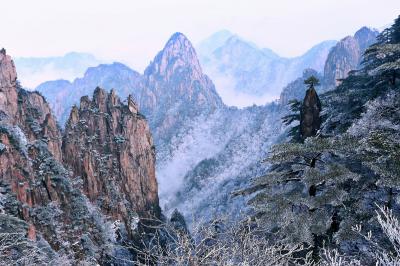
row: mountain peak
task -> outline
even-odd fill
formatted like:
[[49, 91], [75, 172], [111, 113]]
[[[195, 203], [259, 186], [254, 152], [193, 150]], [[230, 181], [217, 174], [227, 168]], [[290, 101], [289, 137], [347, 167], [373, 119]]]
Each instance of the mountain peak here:
[[209, 57], [215, 50], [224, 45], [228, 38], [229, 39], [234, 34], [227, 30], [221, 30], [219, 31], [214, 33], [206, 39], [200, 42], [197, 47], [197, 50], [199, 54], [203, 58], [201, 61], [205, 58]]
[[183, 33], [177, 32], [176, 31], [169, 39], [164, 47], [163, 51], [166, 52], [166, 51], [170, 51], [175, 52], [171, 55], [177, 55], [181, 53], [186, 51], [189, 52], [194, 52], [194, 49], [192, 44], [189, 40]]
[[170, 38], [167, 43], [171, 42], [172, 41], [184, 41], [189, 39], [182, 33], [180, 32], [175, 32]]
[[167, 77], [171, 75], [176, 69], [181, 68], [190, 68], [193, 74], [197, 76], [201, 76], [202, 72], [198, 58], [195, 50], [192, 44], [185, 35], [179, 32], [175, 32], [170, 38], [167, 42], [162, 51], [160, 51], [153, 61], [145, 71], [145, 74], [155, 74]]
[[370, 28], [366, 26], [361, 27], [359, 30], [358, 29], [354, 35], [354, 37], [356, 37], [360, 35], [371, 34], [379, 33], [376, 29]]
[[376, 38], [379, 34], [379, 32], [377, 30], [369, 28], [365, 26], [360, 29], [354, 34], [354, 37], [357, 41], [359, 45], [361, 50], [364, 51], [367, 47], [376, 42]]

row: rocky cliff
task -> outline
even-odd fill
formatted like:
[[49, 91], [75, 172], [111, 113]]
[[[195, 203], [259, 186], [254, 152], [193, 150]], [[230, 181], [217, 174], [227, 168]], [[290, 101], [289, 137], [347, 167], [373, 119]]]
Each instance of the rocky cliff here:
[[[56, 264], [101, 264], [116, 262], [120, 259], [129, 260], [133, 256], [122, 246], [120, 241], [132, 240], [133, 231], [140, 217], [154, 215], [159, 217], [157, 186], [154, 164], [155, 158], [152, 140], [147, 123], [139, 113], [135, 103], [129, 97], [127, 105], [123, 105], [114, 93], [108, 95], [103, 90], [97, 89], [92, 103], [87, 97], [83, 98], [80, 110], [75, 107], [71, 113], [62, 149], [62, 136], [44, 98], [37, 92], [32, 93], [19, 88], [16, 71], [11, 57], [2, 49], [0, 55], [0, 229], [0, 241], [5, 244], [10, 235], [16, 240], [8, 247], [1, 246], [1, 250], [11, 256], [0, 257], [0, 264], [22, 259], [25, 264], [51, 263]], [[62, 164], [65, 164], [74, 171], [68, 171]]]
[[[87, 254], [85, 245], [90, 244], [98, 247], [107, 243], [104, 227], [95, 220], [95, 211], [91, 212], [85, 197], [71, 185], [69, 174], [61, 164], [61, 134], [46, 102], [40, 94], [27, 92], [19, 88], [16, 80], [17, 76], [13, 62], [3, 49], [0, 55], [0, 82], [1, 86], [0, 97], [0, 111], [0, 209], [2, 210], [0, 228], [2, 240], [4, 236], [16, 233], [35, 241], [32, 245], [46, 245], [46, 251], [41, 258], [49, 261], [61, 259], [67, 261], [82, 261], [89, 258], [100, 259], [100, 253], [91, 249], [91, 254]], [[81, 242], [82, 238], [86, 239], [86, 244]]]
[[92, 100], [85, 96], [81, 98], [80, 107], [73, 107], [68, 121], [66, 125], [62, 149], [65, 164], [74, 172], [74, 178], [82, 181], [82, 189], [91, 202], [99, 206], [105, 214], [124, 222], [129, 234], [137, 224], [138, 215], [155, 218], [160, 217], [160, 211], [158, 205], [158, 192], [155, 174], [155, 151], [151, 134], [146, 120], [138, 111], [136, 103], [129, 96], [127, 104], [123, 104], [113, 90], [109, 93], [98, 87], [94, 92]]
[[0, 53], [0, 120], [7, 121], [14, 125], [18, 124], [23, 129], [29, 140], [41, 139], [45, 141], [49, 150], [56, 159], [60, 161], [61, 159], [61, 135], [55, 118], [52, 114], [48, 104], [42, 96], [36, 92], [28, 92], [19, 88], [19, 84], [17, 82], [17, 75], [14, 63], [10, 56], [5, 53], [7, 52], [3, 49]]
[[349, 71], [358, 69], [361, 61], [362, 56], [366, 48], [375, 42], [378, 34], [377, 30], [372, 30], [366, 27], [364, 27], [356, 32], [354, 36], [348, 36], [344, 38], [332, 48], [328, 55], [325, 65], [324, 70], [324, 82], [326, 87], [331, 88], [338, 85], [341, 82], [338, 80], [347, 78]]

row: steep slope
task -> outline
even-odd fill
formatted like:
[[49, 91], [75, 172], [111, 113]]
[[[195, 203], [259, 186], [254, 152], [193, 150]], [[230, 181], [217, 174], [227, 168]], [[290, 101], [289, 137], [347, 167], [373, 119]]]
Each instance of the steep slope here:
[[63, 149], [64, 161], [74, 173], [74, 180], [82, 180], [82, 189], [91, 202], [97, 205], [108, 215], [125, 223], [127, 231], [131, 235], [137, 224], [138, 215], [150, 218], [156, 218], [160, 216], [160, 211], [158, 205], [157, 182], [155, 176], [155, 153], [149, 128], [146, 120], [139, 113], [135, 102], [129, 97], [127, 105], [123, 105], [113, 89], [109, 94], [98, 87], [94, 92], [92, 101], [86, 96], [81, 98], [80, 107], [73, 106], [70, 117], [67, 123], [63, 140]]
[[[148, 81], [144, 89], [148, 89], [155, 97], [154, 107], [149, 108], [144, 112], [151, 122], [155, 138], [157, 154], [157, 176], [160, 184], [159, 192], [162, 205], [167, 213], [177, 207], [181, 210], [190, 221], [194, 217], [211, 218], [216, 212], [237, 214], [237, 207], [243, 205], [241, 200], [232, 202], [229, 193], [242, 184], [248, 182], [251, 173], [255, 173], [255, 166], [270, 143], [273, 143], [281, 130], [280, 117], [275, 114], [278, 109], [275, 104], [263, 107], [253, 107], [242, 110], [225, 107], [216, 93], [213, 84], [202, 72], [193, 48], [190, 43], [183, 35], [178, 33], [171, 37], [164, 48], [156, 57], [154, 61], [145, 72], [145, 77]], [[193, 93], [196, 86], [201, 98]]]
[[223, 106], [222, 100], [220, 99], [211, 80], [203, 73], [195, 51], [189, 40], [182, 33], [175, 33], [168, 41], [163, 50], [159, 52], [152, 62], [146, 69], [144, 74], [143, 89], [142, 93], [138, 99], [139, 105], [144, 114], [148, 117], [156, 139], [162, 139], [167, 140], [173, 136], [176, 129], [180, 127], [188, 120], [198, 115], [210, 113]]
[[104, 62], [96, 58], [91, 54], [74, 52], [70, 52], [63, 56], [53, 57], [18, 57], [14, 59], [16, 65], [19, 73], [19, 79], [24, 87], [33, 88], [46, 81], [49, 80], [61, 79], [72, 80], [83, 75], [87, 68], [90, 67], [96, 66]]
[[207, 117], [199, 117], [191, 122], [193, 126], [190, 130], [181, 134], [172, 140], [171, 145], [173, 147], [171, 155], [159, 162], [157, 169], [157, 175], [160, 179], [160, 194], [162, 205], [167, 213], [177, 207], [185, 216], [190, 224], [193, 220], [202, 221], [226, 214], [233, 219], [238, 218], [248, 211], [243, 198], [232, 198], [230, 193], [247, 185], [251, 178], [262, 174], [266, 170], [266, 166], [259, 161], [266, 156], [270, 146], [278, 141], [285, 128], [280, 124], [281, 110], [275, 103], [261, 107], [255, 106], [243, 109], [231, 108], [221, 110]]
[[136, 100], [141, 111], [148, 119], [156, 141], [162, 138], [167, 139], [172, 137], [174, 131], [187, 120], [198, 115], [211, 112], [223, 106], [222, 102], [209, 78], [203, 74], [195, 51], [189, 40], [182, 33], [176, 33], [168, 41], [162, 51], [160, 51], [151, 64], [147, 67], [143, 76], [120, 63], [115, 63], [111, 65], [101, 65], [87, 70], [83, 78], [76, 79], [72, 84], [67, 81], [53, 81], [45, 82], [35, 89], [42, 93], [50, 103], [62, 125], [65, 123], [71, 106], [79, 103], [79, 98], [89, 93], [97, 86], [103, 87], [107, 90], [115, 89], [118, 95], [125, 98], [131, 93]]
[[324, 77], [316, 71], [305, 70], [303, 77], [295, 80], [283, 88], [280, 97], [280, 103], [285, 105], [292, 99], [302, 100], [304, 96], [305, 86], [303, 83], [307, 76], [313, 75], [323, 82], [320, 86], [316, 89], [321, 92], [331, 90], [336, 86], [340, 84], [340, 79], [346, 78], [350, 71], [358, 69], [360, 66], [363, 53], [367, 47], [376, 41], [377, 32], [366, 27], [363, 27], [355, 33], [354, 37], [350, 36], [345, 37], [332, 48], [324, 65]]
[[[396, 40], [392, 37], [400, 32], [400, 18], [388, 31], [388, 38], [382, 38], [368, 49], [364, 56], [365, 62], [359, 70], [352, 71], [337, 87], [317, 97], [311, 86], [300, 108], [300, 123], [305, 119], [318, 122], [314, 125], [308, 124], [313, 131], [305, 141], [294, 141], [274, 146], [266, 160], [271, 164], [271, 168], [263, 176], [255, 178], [251, 188], [240, 193], [255, 193], [249, 203], [254, 206], [258, 222], [277, 238], [289, 243], [307, 243], [312, 246], [313, 257], [320, 257], [320, 251], [326, 248], [339, 250], [338, 254], [343, 254], [343, 263], [347, 265], [355, 264], [364, 265], [398, 263], [398, 253], [390, 253], [394, 244], [393, 237], [399, 235], [385, 229], [397, 227], [400, 208], [397, 196], [400, 186], [399, 175], [400, 171], [399, 126], [400, 119], [399, 80], [396, 74], [400, 71], [400, 38]], [[323, 116], [318, 115], [322, 105]], [[381, 222], [384, 215], [388, 221]], [[372, 40], [367, 36], [366, 41]], [[375, 69], [386, 71], [372, 71]], [[322, 120], [321, 128], [318, 124]]]
[[[157, 155], [157, 164], [156, 171], [159, 184], [160, 200], [167, 212], [177, 206], [185, 210], [185, 214], [190, 218], [195, 212], [200, 216], [208, 217], [217, 210], [224, 209], [228, 212], [234, 212], [234, 207], [227, 207], [230, 201], [229, 192], [248, 180], [258, 160], [281, 130], [280, 117], [275, 113], [278, 108], [274, 105], [263, 107], [254, 107], [243, 110], [228, 108], [223, 104], [209, 78], [203, 74], [193, 47], [184, 35], [177, 33], [171, 37], [161, 52], [157, 55], [140, 80], [140, 88], [130, 90], [138, 102], [141, 111], [148, 119], [154, 138]], [[102, 84], [102, 75], [86, 75], [80, 82], [84, 84]], [[218, 162], [218, 166], [193, 177], [194, 173], [205, 167], [208, 159]], [[109, 76], [111, 81], [117, 84], [125, 82], [124, 75], [112, 72]], [[67, 99], [71, 93], [82, 94], [80, 87], [75, 87], [75, 81], [69, 91], [62, 90]], [[49, 83], [47, 89], [42, 91], [45, 95], [49, 91], [59, 92], [59, 88], [51, 87], [57, 83]], [[197, 181], [208, 186], [193, 186]], [[86, 97], [84, 106], [93, 104], [93, 100], [86, 104]], [[95, 148], [98, 140], [93, 140]], [[211, 211], [208, 205], [216, 208]], [[70, 130], [67, 124], [66, 131]], [[216, 193], [220, 190], [225, 192]]]
[[362, 56], [366, 48], [375, 42], [378, 34], [377, 30], [372, 30], [366, 27], [364, 27], [356, 32], [354, 36], [348, 36], [343, 39], [330, 51], [325, 64], [324, 71], [324, 83], [326, 88], [330, 89], [336, 86], [340, 83], [339, 79], [343, 79], [346, 78], [351, 70], [355, 70], [359, 68], [361, 62]]
[[[286, 129], [281, 123], [281, 117], [288, 112], [282, 105], [272, 104], [259, 107], [255, 106], [243, 109], [231, 108], [224, 105], [219, 97], [211, 80], [203, 73], [195, 51], [191, 44], [183, 34], [176, 33], [168, 41], [163, 49], [156, 56], [142, 76], [124, 67], [112, 67], [105, 65], [101, 72], [100, 67], [91, 69], [85, 77], [72, 83], [72, 87], [62, 90], [56, 87], [57, 83], [49, 83], [46, 89], [41, 89], [43, 93], [63, 91], [65, 98], [82, 96], [89, 89], [88, 85], [104, 84], [106, 90], [112, 89], [109, 84], [121, 84], [136, 100], [141, 111], [148, 119], [150, 128], [153, 133], [157, 156], [156, 174], [159, 184], [160, 201], [166, 212], [172, 211], [175, 207], [179, 207], [190, 221], [194, 214], [205, 217], [210, 217], [217, 212], [236, 213], [239, 207], [246, 211], [243, 199], [238, 198], [232, 199], [228, 194], [249, 182], [250, 178], [261, 174], [267, 167], [259, 162], [266, 154], [271, 145], [285, 138], [283, 134]], [[302, 77], [293, 83], [282, 93], [282, 104], [292, 97], [303, 97], [305, 90]], [[293, 60], [293, 69], [307, 63], [316, 62], [321, 69], [320, 58], [318, 46], [306, 56]], [[262, 51], [264, 57], [269, 57], [273, 62], [277, 56], [267, 51]], [[305, 76], [318, 73], [312, 70], [304, 72]], [[254, 51], [254, 46], [243, 43], [250, 51]], [[232, 43], [241, 42], [241, 40], [230, 38]], [[327, 43], [322, 50], [327, 49], [331, 44]], [[253, 59], [259, 55], [256, 50]], [[106, 78], [104, 83], [103, 74]]]

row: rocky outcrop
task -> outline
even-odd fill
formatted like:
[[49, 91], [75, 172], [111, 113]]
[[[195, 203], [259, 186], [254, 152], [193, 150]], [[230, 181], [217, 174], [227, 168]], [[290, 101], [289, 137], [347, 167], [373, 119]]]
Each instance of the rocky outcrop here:
[[144, 117], [140, 114], [134, 101], [129, 96], [127, 105], [123, 104], [113, 90], [109, 93], [97, 87], [91, 100], [86, 96], [81, 98], [80, 107], [73, 107], [68, 121], [66, 125], [62, 148], [64, 161], [72, 171], [75, 179], [82, 181], [82, 189], [92, 203], [100, 207], [103, 212], [117, 220], [123, 221], [129, 233], [136, 227], [138, 217], [157, 218], [160, 214], [158, 203], [158, 190], [155, 175], [155, 151], [148, 124]]
[[315, 136], [320, 128], [321, 124], [320, 111], [321, 113], [321, 103], [317, 94], [314, 87], [312, 86], [306, 91], [306, 95], [303, 101], [300, 112], [300, 130], [301, 138], [304, 139], [308, 137]]
[[42, 96], [36, 92], [28, 92], [20, 88], [17, 79], [17, 73], [13, 61], [10, 56], [6, 54], [4, 48], [0, 53], [0, 119], [14, 125], [19, 125], [25, 133], [28, 139], [32, 141], [34, 140], [41, 139], [46, 142], [49, 150], [57, 160], [61, 161], [61, 134], [55, 118], [52, 114], [48, 104]]
[[352, 36], [348, 36], [340, 41], [331, 51], [328, 56], [325, 66], [324, 71], [325, 83], [336, 86], [340, 83], [339, 79], [343, 79], [347, 77], [349, 71], [356, 69], [360, 61], [361, 54], [359, 45], [356, 39]]
[[6, 54], [5, 48], [0, 51], [0, 118], [4, 119], [7, 117], [15, 117], [17, 110], [17, 104], [18, 94], [16, 88], [17, 80], [17, 76], [14, 63], [10, 56]]
[[[29, 238], [33, 247], [41, 245], [43, 257], [35, 259], [35, 264], [54, 264], [77, 265], [118, 264], [119, 259], [130, 260], [134, 255], [121, 245], [122, 241], [131, 241], [140, 217], [160, 217], [160, 213], [154, 167], [155, 153], [149, 129], [146, 121], [139, 112], [136, 104], [130, 96], [127, 105], [122, 104], [113, 91], [109, 94], [100, 89], [96, 90], [92, 101], [87, 97], [82, 98], [80, 109], [74, 107], [70, 116], [62, 149], [61, 134], [49, 107], [43, 97], [37, 92], [28, 92], [19, 87], [14, 66], [10, 57], [1, 50], [0, 61], [0, 232], [0, 242], [6, 234], [17, 233], [24, 239]], [[10, 252], [19, 256], [28, 249], [12, 246]], [[71, 171], [63, 166], [64, 161]], [[4, 262], [0, 257], [0, 265]]]
[[[112, 231], [105, 218], [100, 215], [81, 192], [70, 181], [69, 172], [61, 165], [61, 134], [46, 102], [40, 94], [27, 92], [18, 86], [14, 64], [9, 56], [2, 50], [0, 56], [0, 85], [0, 108], [1, 112], [0, 125], [0, 236], [2, 242], [5, 235], [18, 233], [17, 237], [35, 240], [32, 245], [44, 245], [42, 257], [34, 262], [40, 264], [52, 261], [56, 264], [59, 262], [75, 264], [79, 262], [94, 260], [99, 262], [103, 260], [105, 255], [113, 253], [107, 244], [111, 244], [110, 235]], [[18, 248], [11, 251], [20, 254], [23, 250]], [[92, 248], [88, 248], [89, 241]], [[0, 265], [4, 261], [0, 258]]]
[[[28, 141], [21, 129], [17, 126], [0, 123], [0, 141], [3, 149], [0, 155], [0, 207], [2, 211], [0, 229], [0, 233], [15, 233], [12, 228], [8, 228], [4, 225], [18, 221], [24, 226], [18, 230], [21, 234], [25, 233], [27, 237], [38, 242], [46, 242], [50, 245], [52, 252], [48, 255], [55, 258], [61, 256], [70, 257], [70, 261], [84, 261], [91, 256], [85, 252], [85, 247], [80, 241], [85, 234], [98, 248], [107, 243], [106, 234], [103, 225], [97, 223], [95, 211], [91, 212], [86, 199], [80, 192], [71, 185], [68, 172], [62, 166], [51, 154], [43, 141], [39, 140], [32, 142]], [[100, 260], [101, 254], [96, 252], [95, 257]]]
[[15, 118], [14, 124], [17, 124], [21, 126], [26, 135], [29, 140], [36, 140], [40, 139], [47, 143], [47, 148], [56, 159], [60, 162], [62, 161], [61, 143], [62, 139], [62, 135], [57, 123], [56, 119], [53, 115], [49, 106], [43, 96], [36, 92], [29, 92], [19, 88], [18, 91], [18, 112]]
[[324, 71], [324, 84], [327, 88], [331, 88], [337, 86], [340, 82], [340, 80], [346, 78], [351, 70], [357, 70], [361, 62], [362, 56], [366, 48], [375, 42], [378, 32], [370, 29], [365, 26], [356, 32], [354, 36], [348, 36], [343, 39], [333, 47], [329, 53], [328, 57], [325, 64]]
[[142, 77], [139, 73], [120, 63], [114, 63], [112, 64], [102, 64], [95, 67], [91, 67], [86, 70], [83, 77], [76, 79], [72, 82], [65, 80], [58, 80], [45, 82], [36, 88], [49, 102], [52, 110], [60, 123], [60, 126], [64, 127], [67, 120], [68, 120], [71, 109], [73, 105], [78, 105], [82, 96], [88, 95], [92, 95], [95, 88], [98, 86], [110, 91], [113, 87], [121, 98], [127, 98], [129, 94], [134, 94], [136, 99], [140, 92], [140, 82]]

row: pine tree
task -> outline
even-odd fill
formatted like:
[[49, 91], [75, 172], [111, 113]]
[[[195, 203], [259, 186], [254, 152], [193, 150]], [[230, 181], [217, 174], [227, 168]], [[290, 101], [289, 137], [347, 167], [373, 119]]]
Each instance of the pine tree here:
[[299, 142], [301, 141], [300, 130], [300, 116], [301, 102], [295, 99], [290, 101], [288, 103], [291, 113], [281, 118], [284, 125], [288, 126], [294, 124], [292, 123], [296, 123], [290, 129], [288, 133], [288, 136], [292, 142]]
[[400, 74], [400, 43], [396, 44], [390, 44], [374, 45], [367, 49], [364, 56], [363, 62], [362, 62], [365, 67], [364, 69], [371, 75], [376, 76], [381, 79], [388, 80], [391, 85], [396, 85], [396, 80]]
[[392, 27], [391, 28], [391, 39], [392, 43], [396, 44], [400, 43], [400, 14], [395, 20], [395, 21]]

